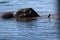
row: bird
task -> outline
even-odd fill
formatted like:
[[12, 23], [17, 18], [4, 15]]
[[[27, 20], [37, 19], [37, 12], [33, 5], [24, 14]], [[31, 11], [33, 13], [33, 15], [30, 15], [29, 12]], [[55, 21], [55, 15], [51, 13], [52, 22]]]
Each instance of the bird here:
[[49, 14], [48, 17], [49, 19], [51, 16], [51, 14]]

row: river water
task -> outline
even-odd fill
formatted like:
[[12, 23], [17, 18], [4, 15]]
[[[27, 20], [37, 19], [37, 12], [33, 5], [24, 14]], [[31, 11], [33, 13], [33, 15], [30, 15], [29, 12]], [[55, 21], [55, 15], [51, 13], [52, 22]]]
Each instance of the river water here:
[[[25, 22], [17, 21], [13, 19], [6, 19], [8, 20], [2, 19], [0, 17], [0, 40], [59, 40], [58, 35], [58, 19], [48, 18], [40, 18], [36, 20], [28, 22]], [[48, 15], [49, 13], [52, 14], [57, 14], [57, 8], [58, 10], [57, 5], [57, 0], [0, 0], [0, 12], [6, 12], [15, 11], [19, 9], [25, 8], [29, 8], [30, 7], [34, 9], [38, 14], [42, 16], [43, 15]]]

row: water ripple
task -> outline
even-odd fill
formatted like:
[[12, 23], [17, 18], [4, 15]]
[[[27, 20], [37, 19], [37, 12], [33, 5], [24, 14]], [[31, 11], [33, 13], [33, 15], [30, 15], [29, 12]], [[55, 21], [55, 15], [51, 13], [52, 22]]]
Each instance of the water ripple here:
[[1, 4], [10, 3], [7, 1], [3, 1], [1, 2], [0, 3]]

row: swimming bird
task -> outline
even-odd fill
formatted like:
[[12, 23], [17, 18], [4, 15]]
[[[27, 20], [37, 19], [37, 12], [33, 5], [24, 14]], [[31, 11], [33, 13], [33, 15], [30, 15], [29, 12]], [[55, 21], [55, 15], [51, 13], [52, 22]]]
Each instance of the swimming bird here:
[[51, 16], [51, 14], [49, 14], [48, 17], [49, 19]]

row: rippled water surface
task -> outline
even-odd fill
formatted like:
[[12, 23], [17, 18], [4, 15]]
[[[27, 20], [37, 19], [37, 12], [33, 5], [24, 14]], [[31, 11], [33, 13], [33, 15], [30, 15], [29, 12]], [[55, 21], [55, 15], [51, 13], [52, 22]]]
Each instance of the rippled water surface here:
[[[49, 18], [51, 19], [47, 18], [40, 18], [36, 20], [29, 22], [25, 22], [17, 21], [13, 19], [5, 19], [7, 20], [3, 19], [0, 18], [0, 40], [58, 40], [58, 33], [57, 26], [58, 28], [57, 24], [58, 26], [58, 20], [57, 19]], [[15, 11], [19, 9], [25, 8], [29, 8], [30, 7], [34, 9], [38, 14], [42, 16], [43, 15], [48, 15], [49, 13], [52, 14], [57, 14], [57, 6], [56, 8], [57, 4], [57, 0], [0, 0], [0, 12], [4, 12]]]

